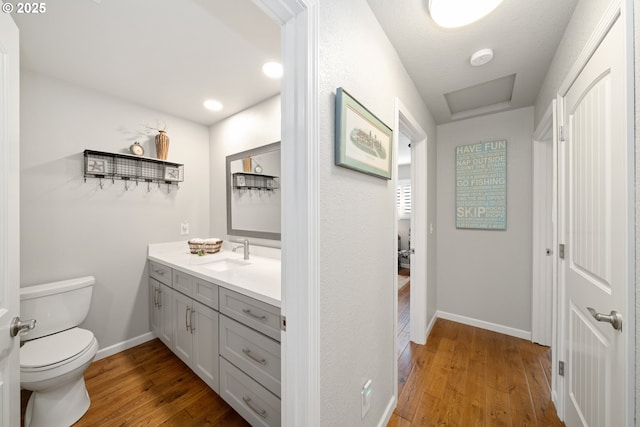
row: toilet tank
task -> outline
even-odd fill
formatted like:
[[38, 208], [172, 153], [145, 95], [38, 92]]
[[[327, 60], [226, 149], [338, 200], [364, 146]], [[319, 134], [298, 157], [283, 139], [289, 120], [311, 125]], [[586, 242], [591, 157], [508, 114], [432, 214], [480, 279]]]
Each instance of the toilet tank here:
[[77, 326], [86, 318], [90, 305], [93, 286], [96, 279], [92, 276], [78, 278], [28, 287], [20, 288], [20, 318], [24, 321], [36, 318], [36, 327], [27, 334], [20, 337], [22, 342], [48, 335]]

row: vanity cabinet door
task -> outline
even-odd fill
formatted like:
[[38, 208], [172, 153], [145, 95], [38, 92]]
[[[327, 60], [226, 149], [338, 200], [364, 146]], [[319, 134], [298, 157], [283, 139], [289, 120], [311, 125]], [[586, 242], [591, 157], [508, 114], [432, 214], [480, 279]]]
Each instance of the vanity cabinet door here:
[[150, 320], [150, 330], [157, 336], [159, 336], [160, 324], [160, 312], [159, 299], [160, 283], [155, 279], [150, 277], [149, 280]]
[[172, 305], [172, 292], [171, 288], [163, 284], [160, 284], [158, 296], [159, 308], [159, 322], [156, 334], [165, 345], [170, 348], [172, 347], [173, 337], [173, 326], [174, 328]]
[[193, 364], [191, 367], [197, 375], [215, 391], [219, 393], [218, 340], [218, 331], [219, 325], [218, 313], [212, 309], [198, 302], [193, 302], [193, 357]]
[[149, 278], [150, 316], [150, 330], [166, 345], [170, 348], [173, 340], [173, 327], [172, 304], [172, 290], [167, 286], [159, 282], [153, 278]]
[[193, 357], [193, 335], [191, 330], [193, 326], [192, 304], [192, 300], [179, 292], [174, 290], [172, 293], [174, 319], [173, 323], [174, 327], [174, 337], [172, 349], [177, 356], [190, 367]]

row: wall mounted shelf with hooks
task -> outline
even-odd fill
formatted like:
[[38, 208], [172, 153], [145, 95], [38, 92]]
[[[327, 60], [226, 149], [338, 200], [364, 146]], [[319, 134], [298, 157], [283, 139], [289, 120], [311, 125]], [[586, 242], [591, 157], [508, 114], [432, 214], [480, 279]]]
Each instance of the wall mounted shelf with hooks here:
[[129, 190], [130, 182], [141, 183], [147, 183], [148, 191], [151, 191], [151, 184], [166, 184], [168, 190], [175, 185], [178, 189], [178, 183], [184, 181], [184, 165], [176, 163], [155, 159], [117, 153], [110, 153], [92, 150], [84, 150], [84, 179], [91, 178], [99, 179], [101, 189], [103, 185], [102, 180], [121, 180], [125, 181], [125, 189]]
[[271, 191], [279, 188], [279, 178], [274, 176], [242, 172], [232, 173], [233, 189], [253, 189]]

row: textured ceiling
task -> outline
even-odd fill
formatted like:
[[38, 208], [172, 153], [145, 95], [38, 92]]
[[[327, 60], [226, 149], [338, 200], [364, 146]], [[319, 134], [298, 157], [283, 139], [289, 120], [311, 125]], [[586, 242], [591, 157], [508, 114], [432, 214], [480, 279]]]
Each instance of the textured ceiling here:
[[[482, 20], [468, 26], [457, 29], [444, 29], [437, 26], [431, 19], [428, 12], [428, 0], [367, 0], [385, 31], [426, 104], [439, 125], [454, 120], [488, 113], [533, 105], [555, 51], [578, 0], [506, 0], [493, 12]], [[460, 105], [474, 105], [470, 110], [458, 111], [455, 115], [449, 108], [445, 95], [467, 88], [471, 88], [509, 75], [515, 75], [512, 95], [509, 101], [497, 102], [488, 97], [484, 100], [478, 97], [477, 91], [468, 91], [469, 100], [459, 96], [456, 102]], [[483, 48], [493, 48], [494, 60], [483, 66], [475, 68], [469, 64], [470, 55]]]
[[[280, 28], [249, 0], [64, 0], [47, 3], [47, 12], [40, 15], [13, 15], [20, 30], [22, 67], [122, 98], [141, 105], [206, 125], [213, 123], [279, 93], [281, 82], [265, 77], [260, 69], [263, 63], [270, 60], [280, 61]], [[210, 97], [218, 100], [226, 106], [220, 113], [203, 109], [202, 102]]]

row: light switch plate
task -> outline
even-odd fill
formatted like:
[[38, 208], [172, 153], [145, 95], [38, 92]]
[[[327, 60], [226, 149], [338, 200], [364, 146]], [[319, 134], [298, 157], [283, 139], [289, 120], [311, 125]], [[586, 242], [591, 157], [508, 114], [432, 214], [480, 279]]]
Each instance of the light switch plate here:
[[365, 384], [361, 392], [362, 402], [362, 418], [363, 420], [371, 405], [372, 381], [370, 378]]
[[188, 222], [184, 222], [182, 223], [181, 224], [181, 235], [188, 235], [189, 233], [189, 224]]

